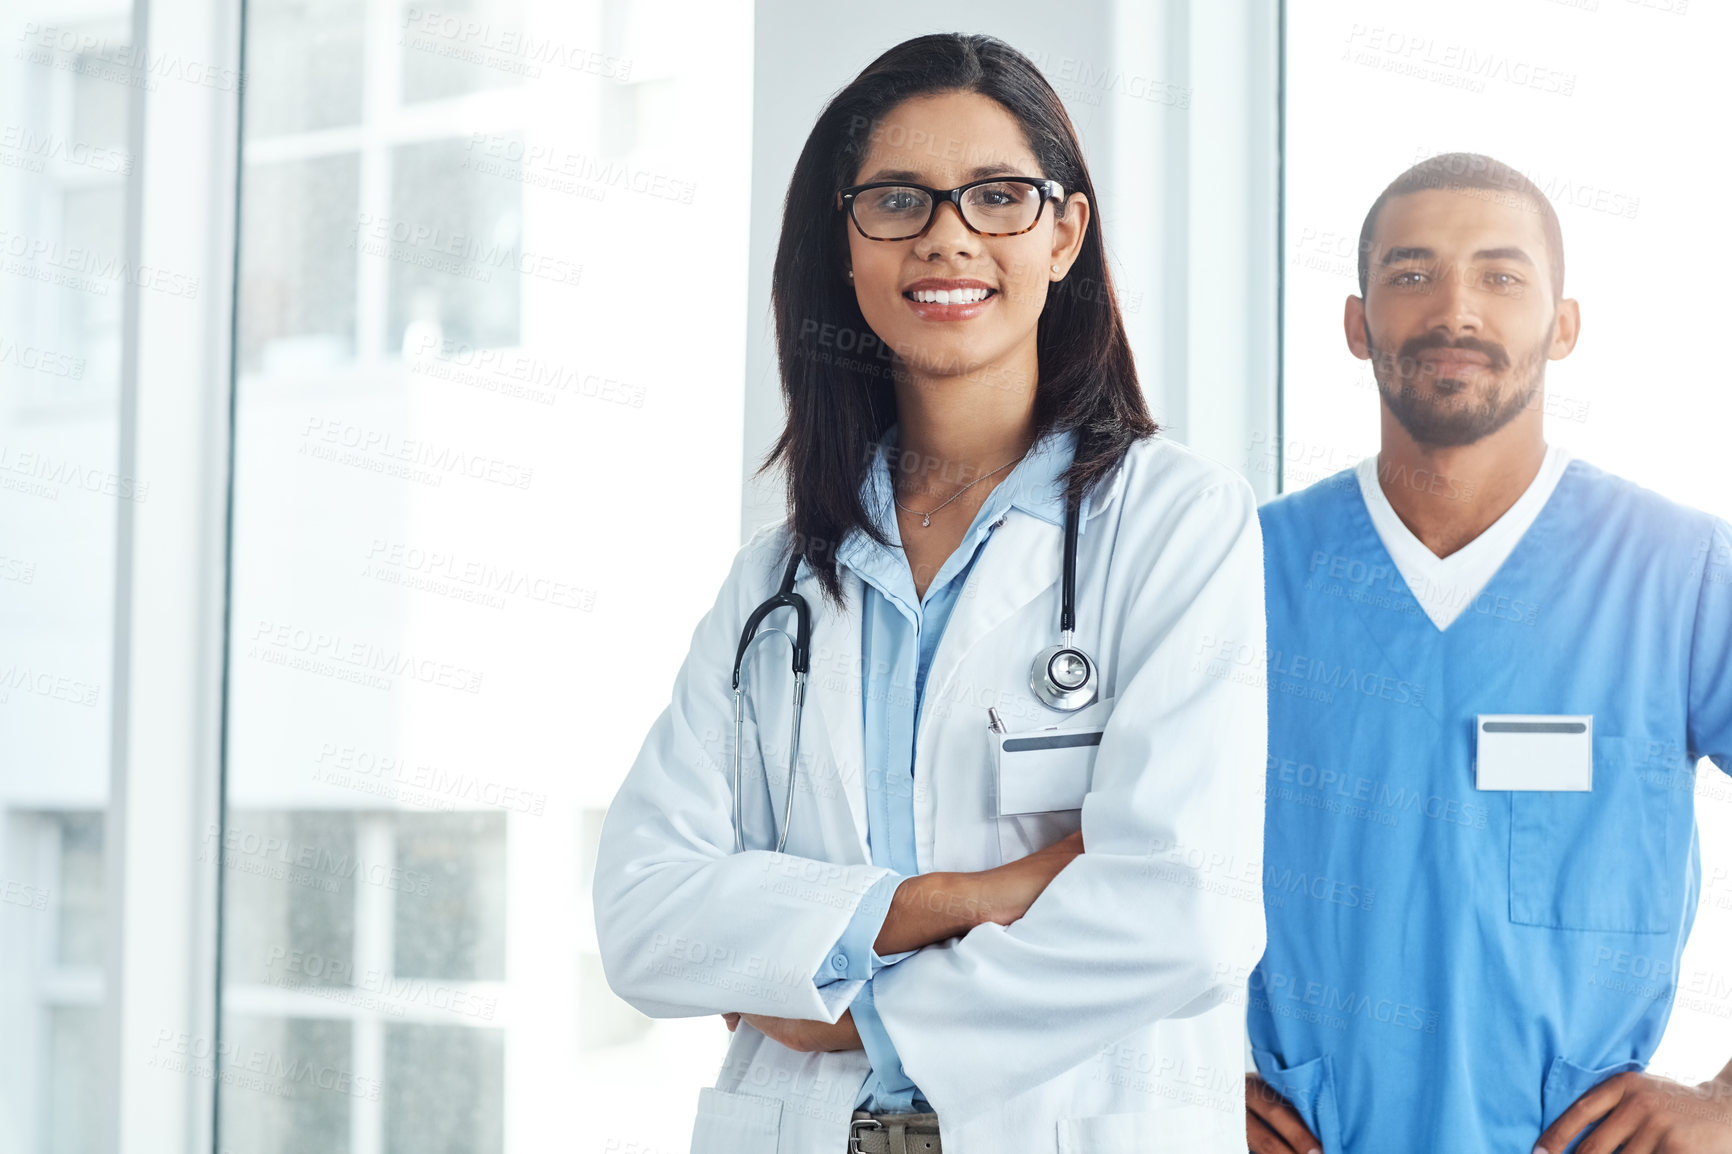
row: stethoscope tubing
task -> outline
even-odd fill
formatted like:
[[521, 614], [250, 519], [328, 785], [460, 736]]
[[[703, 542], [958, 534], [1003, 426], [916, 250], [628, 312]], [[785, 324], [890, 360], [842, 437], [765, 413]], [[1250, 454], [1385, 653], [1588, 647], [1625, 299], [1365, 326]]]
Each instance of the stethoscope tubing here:
[[1074, 603], [1080, 511], [1078, 500], [1067, 498], [1063, 550], [1063, 566], [1061, 582], [1061, 608], [1059, 626], [1067, 645], [1074, 631], [1075, 619]]
[[[734, 699], [733, 782], [735, 853], [743, 848], [741, 769], [745, 688], [744, 660], [749, 647], [773, 633], [787, 637], [792, 647], [792, 667], [794, 676], [793, 715], [788, 763], [789, 778], [784, 813], [790, 815], [794, 792], [794, 782], [800, 746], [801, 723], [810, 652], [810, 611], [805, 596], [792, 591], [803, 554], [796, 552], [788, 562], [779, 591], [756, 608], [743, 629], [732, 670], [732, 687]], [[759, 633], [759, 626], [768, 614], [782, 608], [792, 608], [796, 616], [795, 635], [780, 629], [770, 629]], [[784, 820], [782, 833], [777, 845], [777, 853], [782, 851], [791, 822]]]
[[[786, 636], [792, 648], [793, 694], [784, 821], [775, 852], [782, 853], [790, 829], [810, 654], [810, 609], [805, 597], [793, 590], [803, 553], [795, 552], [788, 561], [779, 590], [755, 609], [744, 624], [732, 670], [732, 688], [734, 700], [733, 765], [733, 816], [735, 853], [743, 849], [743, 826], [741, 776], [745, 693], [744, 660], [751, 646], [771, 634]], [[1093, 701], [1095, 672], [1092, 660], [1074, 646], [1076, 564], [1081, 502], [1067, 498], [1064, 532], [1060, 625], [1062, 644], [1042, 651], [1036, 658], [1029, 682], [1037, 697], [1054, 710], [1071, 711]], [[1088, 676], [1083, 686], [1063, 687], [1053, 681], [1051, 667], [1054, 654], [1069, 651], [1084, 661]], [[785, 607], [796, 612], [795, 632], [791, 635], [779, 627], [759, 631], [759, 626], [770, 613]]]

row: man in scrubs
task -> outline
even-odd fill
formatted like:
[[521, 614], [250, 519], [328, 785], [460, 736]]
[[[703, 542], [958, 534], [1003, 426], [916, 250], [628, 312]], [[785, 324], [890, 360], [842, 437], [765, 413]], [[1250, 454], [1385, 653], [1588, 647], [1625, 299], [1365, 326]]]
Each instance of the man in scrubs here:
[[1540, 190], [1488, 157], [1455, 153], [1423, 162], [1396, 179], [1370, 209], [1360, 238], [1359, 293], [1345, 302], [1346, 343], [1372, 369], [1381, 397], [1381, 448], [1375, 458], [1265, 506], [1269, 747], [1265, 872], [1268, 952], [1248, 978], [1248, 1027], [1258, 1076], [1249, 1076], [1248, 1141], [1256, 1154], [1380, 1154], [1400, 1150], [1591, 1154], [1732, 1151], [1732, 1065], [1699, 1088], [1645, 1074], [1670, 1012], [1701, 882], [1693, 803], [1698, 758], [1732, 772], [1732, 528], [1547, 445], [1542, 428], [1544, 367], [1572, 352], [1581, 324], [1577, 302], [1563, 297], [1564, 252], [1556, 215]]

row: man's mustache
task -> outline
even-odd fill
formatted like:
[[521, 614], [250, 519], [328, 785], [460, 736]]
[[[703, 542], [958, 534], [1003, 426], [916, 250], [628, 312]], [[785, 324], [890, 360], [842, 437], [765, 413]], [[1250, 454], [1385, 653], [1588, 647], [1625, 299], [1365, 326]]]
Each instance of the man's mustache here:
[[1509, 367], [1510, 359], [1506, 349], [1500, 344], [1469, 336], [1452, 339], [1441, 333], [1429, 333], [1410, 339], [1403, 343], [1397, 354], [1397, 368], [1404, 373], [1417, 370], [1419, 357], [1423, 352], [1439, 349], [1453, 349], [1476, 352], [1487, 358], [1487, 369], [1498, 372]]

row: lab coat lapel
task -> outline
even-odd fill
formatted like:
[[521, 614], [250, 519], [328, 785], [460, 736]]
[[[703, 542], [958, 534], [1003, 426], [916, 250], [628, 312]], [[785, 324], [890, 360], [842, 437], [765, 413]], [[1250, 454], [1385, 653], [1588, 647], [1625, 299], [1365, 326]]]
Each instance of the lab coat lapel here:
[[823, 719], [833, 767], [848, 804], [862, 847], [868, 843], [864, 779], [861, 632], [862, 579], [845, 565], [838, 570], [843, 584], [846, 608], [839, 611], [825, 598], [815, 578], [807, 576], [798, 583], [812, 610], [811, 661], [807, 695], [816, 702]]
[[[996, 530], [974, 566], [939, 643], [927, 681], [926, 697], [944, 699], [951, 683], [971, 649], [998, 626], [1058, 581], [1062, 572], [1062, 528], [1014, 507], [1003, 524]], [[1056, 611], [1049, 640], [1029, 641], [1028, 652], [1030, 660], [1040, 648], [1058, 642]]]

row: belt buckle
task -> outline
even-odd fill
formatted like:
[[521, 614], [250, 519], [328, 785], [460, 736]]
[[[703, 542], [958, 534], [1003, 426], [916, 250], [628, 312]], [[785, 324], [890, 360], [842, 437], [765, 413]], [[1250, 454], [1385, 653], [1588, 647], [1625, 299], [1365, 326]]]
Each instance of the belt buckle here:
[[851, 1119], [848, 1144], [848, 1154], [860, 1154], [861, 1150], [859, 1136], [862, 1129], [877, 1130], [884, 1130], [884, 1125], [875, 1118], [865, 1117]]

